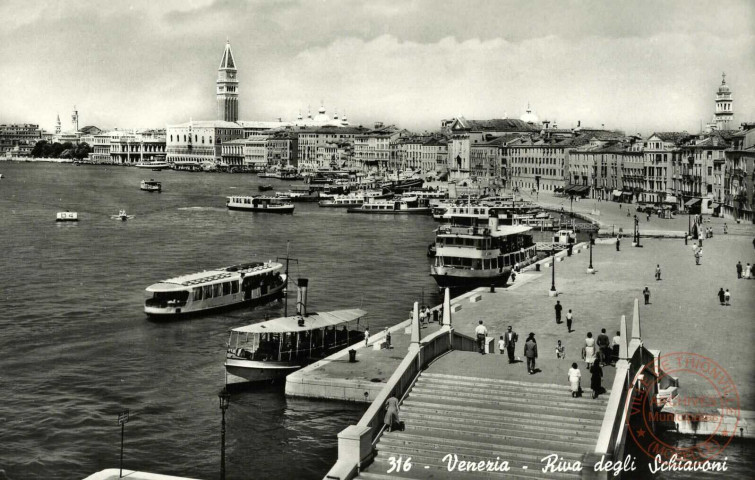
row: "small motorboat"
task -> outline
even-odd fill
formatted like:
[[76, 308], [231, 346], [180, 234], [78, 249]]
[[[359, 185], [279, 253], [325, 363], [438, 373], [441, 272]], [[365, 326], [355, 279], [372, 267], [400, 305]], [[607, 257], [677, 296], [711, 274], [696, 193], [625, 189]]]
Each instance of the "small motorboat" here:
[[259, 185], [258, 187], [259, 191], [269, 191], [273, 189], [273, 186], [269, 184], [265, 184], [263, 185]]
[[114, 219], [124, 221], [134, 218], [134, 216], [132, 215], [127, 215], [126, 210], [120, 210], [118, 214], [116, 215], [112, 215], [110, 219]]
[[141, 180], [140, 189], [144, 191], [155, 192], [161, 192], [161, 182], [150, 179], [149, 181], [145, 180]]

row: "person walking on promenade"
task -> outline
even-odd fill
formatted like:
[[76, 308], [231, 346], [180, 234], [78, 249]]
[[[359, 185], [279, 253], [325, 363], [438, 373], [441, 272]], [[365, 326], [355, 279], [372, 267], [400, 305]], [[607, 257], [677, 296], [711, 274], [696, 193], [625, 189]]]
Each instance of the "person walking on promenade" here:
[[398, 399], [394, 396], [390, 396], [392, 397], [388, 398], [385, 405], [386, 409], [386, 413], [384, 419], [384, 423], [388, 432], [391, 432], [394, 428], [398, 428], [400, 426], [399, 411], [399, 406]]
[[723, 288], [720, 288], [720, 289], [717, 295], [718, 295], [720, 304], [722, 306], [726, 305], [725, 304], [725, 293]]
[[613, 337], [611, 346], [613, 359], [618, 360], [620, 351], [620, 346], [621, 336], [620, 331], [617, 331], [615, 336]]
[[390, 349], [392, 348], [391, 343], [391, 334], [388, 328], [386, 327], [384, 332], [385, 334], [385, 338], [386, 348]]
[[577, 397], [580, 393], [580, 389], [581, 373], [576, 362], [572, 364], [572, 368], [568, 372], [567, 376], [570, 384], [571, 392], [572, 397]]
[[728, 288], [727, 290], [726, 288], [725, 295], [725, 304], [726, 306], [730, 306], [730, 301], [731, 295]]
[[558, 340], [557, 343], [556, 349], [557, 359], [564, 359], [565, 357], [565, 348], [562, 344], [561, 340]]
[[595, 362], [590, 368], [591, 378], [591, 382], [592, 398], [595, 399], [602, 391], [602, 378], [603, 374], [602, 369], [599, 363]]
[[620, 251], [620, 236], [617, 236], [616, 243], [616, 251]]
[[554, 305], [555, 313], [555, 319], [557, 324], [561, 324], [561, 315], [563, 307], [562, 306], [558, 300], [555, 306]]
[[644, 297], [644, 304], [646, 305], [650, 304], [650, 291], [647, 285], [644, 289], [642, 292]]
[[439, 315], [439, 310], [438, 308], [434, 308], [432, 312], [432, 317], [433, 323], [438, 323]]
[[524, 354], [527, 360], [527, 367], [529, 375], [535, 374], [535, 370], [537, 354], [537, 346], [535, 338], [535, 334], [531, 332], [526, 340], [525, 345]]
[[742, 278], [742, 274], [743, 268], [741, 264], [741, 261], [738, 261], [736, 267], [737, 274], [737, 278], [740, 279]]
[[595, 361], [595, 340], [593, 337], [591, 332], [588, 332], [585, 341], [585, 346], [583, 349], [583, 357], [589, 369]]
[[752, 273], [752, 268], [750, 264], [751, 263], [747, 263], [745, 270], [745, 279], [751, 279]]
[[728, 234], [728, 227], [726, 223], [725, 223], [723, 227], [723, 232], [724, 234]]
[[655, 271], [655, 277], [656, 281], [660, 281], [661, 279], [661, 269], [659, 264], [657, 264]]
[[367, 346], [369, 343], [369, 327], [366, 327], [364, 333], [365, 342], [365, 346]]
[[651, 216], [651, 215], [648, 211], [647, 216], [647, 220], [649, 223]]
[[696, 249], [694, 255], [696, 263], [696, 265], [700, 265], [700, 261], [701, 253], [702, 248], [698, 248], [700, 249]]
[[508, 360], [510, 364], [515, 362], [515, 346], [518, 339], [518, 335], [512, 331], [512, 326], [508, 326], [507, 332], [504, 334], [505, 346], [508, 356]]
[[505, 342], [504, 337], [505, 336], [501, 335], [498, 344], [498, 349], [500, 354], [504, 354], [505, 348]]
[[479, 352], [484, 355], [485, 340], [488, 332], [486, 327], [483, 324], [483, 320], [479, 320], [479, 323], [475, 330]]
[[596, 341], [599, 353], [599, 362], [603, 365], [610, 363], [611, 354], [610, 353], [610, 340], [606, 333], [606, 329], [602, 327], [601, 332], [598, 336]]
[[568, 333], [572, 333], [572, 326], [573, 316], [572, 311], [570, 308], [566, 315], [566, 321]]

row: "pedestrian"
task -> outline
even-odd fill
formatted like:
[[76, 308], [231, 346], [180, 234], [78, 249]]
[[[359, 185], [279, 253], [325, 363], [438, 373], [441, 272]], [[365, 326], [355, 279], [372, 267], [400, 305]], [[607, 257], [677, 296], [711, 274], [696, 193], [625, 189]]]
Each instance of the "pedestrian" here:
[[620, 202], [619, 205], [620, 211], [622, 209], [622, 205]]
[[656, 281], [660, 281], [661, 279], [661, 269], [658, 263], [655, 270], [655, 277]]
[[696, 265], [700, 265], [700, 258], [701, 254], [700, 253], [702, 249], [700, 248], [695, 250], [694, 255], [696, 263]]
[[530, 332], [525, 344], [524, 354], [527, 359], [527, 365], [528, 373], [531, 375], [535, 374], [535, 370], [537, 354], [537, 346], [534, 333]]
[[585, 345], [583, 348], [583, 359], [586, 363], [588, 368], [589, 369], [595, 361], [596, 357], [595, 350], [595, 340], [593, 337], [591, 332], [588, 332], [585, 341]]
[[556, 323], [559, 324], [561, 323], [561, 318], [562, 308], [563, 308], [559, 301], [558, 300], [555, 306], [554, 305]]
[[745, 279], [751, 279], [752, 275], [752, 268], [750, 264], [751, 263], [747, 263], [745, 270]]
[[620, 236], [617, 236], [616, 243], [616, 251], [620, 251]]
[[617, 331], [615, 336], [613, 337], [612, 342], [612, 351], [613, 359], [614, 359], [618, 360], [620, 352], [620, 348], [621, 336], [620, 331]]
[[439, 316], [439, 312], [438, 308], [434, 308], [432, 313], [433, 323], [438, 323]]
[[385, 333], [385, 338], [386, 348], [390, 349], [392, 348], [391, 343], [391, 334], [388, 328], [386, 327], [384, 331]]
[[424, 323], [428, 325], [429, 327], [431, 315], [430, 310], [426, 305], [424, 308]]
[[595, 399], [602, 391], [602, 378], [603, 374], [602, 369], [599, 363], [595, 362], [590, 368], [591, 378], [591, 382], [592, 398]]
[[727, 290], [726, 288], [725, 297], [725, 302], [726, 306], [730, 306], [730, 301], [731, 295], [728, 288]]
[[369, 343], [369, 327], [366, 327], [364, 333], [365, 342], [365, 346], [367, 346]]
[[557, 343], [556, 349], [557, 359], [564, 359], [565, 357], [565, 348], [562, 344], [561, 340], [558, 340]]
[[483, 324], [483, 320], [479, 320], [479, 324], [475, 329], [479, 353], [484, 354], [485, 340], [488, 332], [486, 328]]
[[504, 337], [505, 336], [501, 335], [498, 344], [498, 349], [500, 354], [504, 354], [505, 348], [505, 342]]
[[742, 278], [742, 274], [743, 268], [741, 264], [741, 261], [738, 261], [736, 267], [737, 274], [737, 278], [740, 279]]
[[650, 304], [650, 291], [648, 287], [649, 286], [645, 286], [643, 291], [642, 291], [644, 298], [644, 304], [646, 305]]
[[647, 220], [649, 223], [651, 216], [651, 214], [649, 213], [647, 213]]
[[386, 413], [384, 419], [384, 423], [388, 432], [391, 432], [395, 428], [400, 428], [399, 409], [399, 400], [394, 396], [390, 396], [392, 397], [388, 398], [385, 405], [386, 409]]
[[718, 295], [720, 304], [722, 306], [726, 305], [725, 304], [725, 293], [723, 288], [720, 288], [720, 289], [717, 295]]
[[569, 380], [572, 397], [576, 397], [580, 395], [580, 391], [581, 389], [580, 385], [581, 377], [581, 373], [576, 362], [572, 364], [572, 368], [568, 372], [568, 380]]
[[724, 234], [728, 234], [728, 227], [726, 223], [725, 223], [723, 227], [723, 232]]
[[602, 328], [600, 333], [597, 338], [596, 342], [598, 349], [598, 354], [599, 362], [603, 365], [610, 363], [611, 354], [610, 353], [610, 340], [606, 333], [606, 329]]
[[515, 362], [515, 354], [514, 356], [516, 342], [518, 341], [518, 334], [512, 331], [512, 326], [509, 325], [506, 332], [504, 336], [505, 343], [505, 347], [508, 355], [508, 359], [510, 364]]
[[572, 311], [570, 308], [568, 312], [566, 315], [566, 321], [568, 333], [572, 333], [572, 326], [573, 316]]

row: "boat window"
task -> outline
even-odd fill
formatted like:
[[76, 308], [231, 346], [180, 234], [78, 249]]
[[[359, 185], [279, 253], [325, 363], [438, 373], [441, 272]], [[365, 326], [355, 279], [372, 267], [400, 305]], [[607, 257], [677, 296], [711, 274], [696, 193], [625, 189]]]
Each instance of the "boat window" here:
[[219, 297], [222, 296], [222, 284], [219, 283], [217, 284], [212, 285], [213, 292], [213, 296], [215, 297]]
[[196, 301], [200, 300], [203, 298], [202, 291], [202, 287], [195, 287], [193, 290], [193, 300]]
[[234, 294], [239, 292], [239, 281], [237, 280], [232, 282], [231, 283], [231, 293]]
[[224, 295], [229, 295], [231, 292], [231, 282], [224, 282], [222, 285], [223, 296]]
[[203, 295], [205, 299], [208, 299], [213, 297], [212, 292], [212, 286], [210, 285], [206, 285], [202, 287], [203, 289]]

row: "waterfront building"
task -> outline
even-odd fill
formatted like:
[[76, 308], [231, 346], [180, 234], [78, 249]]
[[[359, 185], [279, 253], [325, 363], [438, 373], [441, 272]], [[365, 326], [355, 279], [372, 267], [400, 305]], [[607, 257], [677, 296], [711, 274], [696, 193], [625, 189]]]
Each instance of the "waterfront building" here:
[[36, 143], [42, 139], [42, 131], [37, 124], [2, 124], [0, 127], [0, 157], [21, 156], [29, 156]]
[[93, 163], [102, 164], [112, 163], [110, 154], [111, 150], [111, 132], [102, 132], [93, 136], [93, 140], [91, 144], [92, 150], [89, 154], [88, 160]]
[[673, 196], [672, 181], [673, 163], [680, 161], [681, 155], [680, 146], [692, 140], [692, 135], [686, 132], [655, 132], [645, 141], [644, 156], [644, 165], [645, 181], [640, 200], [644, 202], [659, 204], [666, 202], [667, 196]]
[[364, 171], [375, 170], [379, 171], [392, 170], [398, 170], [398, 144], [402, 135], [406, 133], [401, 131], [398, 127], [392, 125], [383, 127], [382, 123], [376, 123], [374, 129], [366, 131], [354, 136], [354, 162], [358, 169]]
[[533, 125], [519, 119], [468, 120], [463, 117], [456, 117], [450, 125], [445, 123], [444, 128], [450, 133], [451, 137], [448, 148], [448, 167], [451, 179], [462, 180], [467, 179], [472, 175], [471, 160], [471, 145], [491, 140], [494, 137], [510, 134], [534, 134], [540, 131], [539, 126]]
[[644, 144], [639, 135], [635, 137], [629, 137], [629, 144], [622, 155], [620, 168], [622, 197], [620, 201], [636, 201], [644, 190]]
[[[570, 164], [568, 160], [571, 150], [590, 143], [590, 136], [583, 136], [571, 138], [564, 138], [560, 136], [536, 135], [522, 135], [507, 144], [507, 149], [510, 178], [510, 186], [522, 189], [555, 192], [561, 192], [565, 190]], [[581, 182], [576, 179], [578, 171], [580, 176], [588, 174], [592, 175], [592, 169], [587, 170], [588, 161], [583, 161], [584, 167], [575, 169], [573, 177], [570, 183], [576, 185], [591, 185], [587, 177]], [[580, 153], [584, 158], [584, 154], [580, 149]]]
[[286, 130], [272, 132], [267, 138], [267, 163], [270, 166], [287, 167], [298, 167], [298, 136], [293, 132]]
[[244, 160], [245, 156], [244, 150], [248, 139], [240, 139], [232, 140], [221, 144], [221, 166], [232, 170], [232, 171], [244, 169], [245, 164]]
[[396, 142], [397, 158], [397, 165], [390, 167], [399, 170], [410, 169], [427, 173], [433, 172], [440, 173], [447, 171], [448, 142], [445, 137], [438, 135], [409, 135], [401, 138]]
[[508, 164], [510, 156], [508, 146], [527, 135], [511, 134], [494, 137], [488, 137], [486, 141], [470, 144], [470, 172], [471, 178], [475, 179], [489, 186], [506, 186], [508, 183]]
[[133, 165], [144, 162], [164, 161], [166, 156], [166, 141], [164, 131], [160, 130], [145, 130], [140, 132], [134, 131], [118, 131], [110, 132], [110, 163], [118, 165]]
[[243, 138], [243, 127], [237, 123], [218, 120], [213, 121], [193, 121], [176, 125], [168, 125], [166, 132], [166, 146], [167, 161], [174, 164], [191, 166], [191, 164], [200, 165], [205, 162], [220, 163], [222, 156], [222, 144], [228, 141]]
[[357, 135], [365, 133], [367, 129], [360, 127], [346, 127], [324, 126], [322, 127], [310, 127], [294, 128], [290, 131], [297, 136], [297, 155], [299, 170], [301, 172], [314, 172], [317, 168], [317, 147], [329, 143], [333, 143], [353, 141]]
[[755, 223], [755, 125], [743, 125], [743, 129], [732, 136], [732, 147], [726, 151], [724, 174], [724, 195], [723, 214], [725, 218], [737, 221]]
[[243, 145], [243, 166], [246, 171], [262, 171], [267, 169], [268, 165], [268, 154], [267, 147], [268, 137], [264, 136], [253, 136], [242, 141]]

